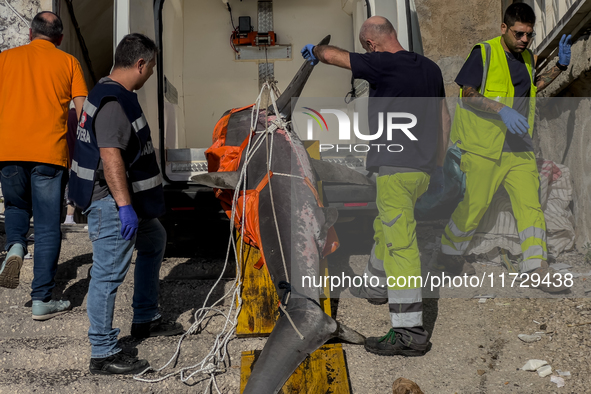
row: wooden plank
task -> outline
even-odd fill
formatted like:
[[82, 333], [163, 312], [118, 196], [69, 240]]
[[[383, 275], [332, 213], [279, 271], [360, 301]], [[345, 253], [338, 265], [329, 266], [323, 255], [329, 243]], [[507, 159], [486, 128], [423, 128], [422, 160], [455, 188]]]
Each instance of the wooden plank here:
[[[242, 278], [243, 285], [242, 292], [242, 308], [238, 318], [236, 333], [237, 337], [249, 337], [268, 336], [274, 328], [275, 323], [279, 317], [278, 305], [279, 299], [267, 270], [265, 266], [258, 270], [254, 266], [261, 257], [260, 251], [244, 243], [243, 247], [242, 270], [243, 277]], [[241, 239], [237, 239], [238, 246]]]
[[[341, 344], [334, 344], [323, 346], [307, 357], [291, 376], [279, 392], [281, 394], [316, 393], [348, 394], [351, 392], [343, 349]], [[261, 351], [258, 350], [242, 352], [241, 365], [241, 374], [240, 393], [243, 392], [255, 362]]]

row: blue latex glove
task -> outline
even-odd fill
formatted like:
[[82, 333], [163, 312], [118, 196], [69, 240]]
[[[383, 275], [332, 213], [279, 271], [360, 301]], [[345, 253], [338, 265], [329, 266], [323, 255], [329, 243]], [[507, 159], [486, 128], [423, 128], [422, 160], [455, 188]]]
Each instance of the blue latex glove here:
[[571, 48], [572, 44], [571, 35], [566, 36], [564, 33], [559, 43], [559, 51], [558, 56], [559, 58], [558, 63], [561, 65], [566, 66], [570, 64], [571, 54]]
[[520, 114], [512, 108], [505, 106], [498, 113], [510, 132], [522, 136], [527, 132], [530, 126], [529, 126], [527, 118]]
[[443, 167], [438, 165], [430, 178], [430, 182], [428, 190], [430, 194], [439, 194], [443, 192], [444, 188], [444, 180]]
[[316, 46], [312, 44], [307, 44], [301, 51], [303, 57], [308, 61], [310, 61], [311, 65], [315, 66], [319, 61], [319, 59], [315, 57], [313, 53], [313, 48]]
[[127, 205], [119, 207], [119, 217], [121, 221], [121, 234], [125, 240], [131, 240], [135, 235], [138, 229], [139, 223], [138, 218], [132, 206], [133, 205]]

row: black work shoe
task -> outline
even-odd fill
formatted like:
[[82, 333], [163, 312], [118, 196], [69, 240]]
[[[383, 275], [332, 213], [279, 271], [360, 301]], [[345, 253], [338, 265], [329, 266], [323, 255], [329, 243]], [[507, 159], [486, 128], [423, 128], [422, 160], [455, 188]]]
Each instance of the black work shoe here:
[[391, 329], [384, 337], [366, 337], [365, 346], [366, 351], [379, 355], [386, 356], [393, 356], [398, 355], [410, 357], [413, 356], [422, 356], [427, 352], [430, 342], [424, 345], [416, 345], [411, 348], [401, 343], [402, 335]]
[[122, 351], [120, 352], [105, 358], [91, 358], [89, 369], [92, 374], [101, 374], [105, 375], [114, 374], [136, 374], [141, 372], [148, 368], [149, 364], [147, 360], [141, 360], [136, 357], [132, 357], [129, 353]]
[[142, 339], [150, 337], [165, 336], [172, 336], [184, 333], [183, 327], [180, 323], [174, 322], [164, 321], [160, 318], [154, 321], [145, 323], [133, 323], [131, 327], [131, 336], [137, 339]]
[[373, 297], [368, 291], [366, 287], [360, 286], [358, 287], [354, 286], [349, 288], [350, 293], [355, 297], [360, 298], [364, 298], [370, 303], [374, 305], [382, 305], [388, 303], [388, 297]]

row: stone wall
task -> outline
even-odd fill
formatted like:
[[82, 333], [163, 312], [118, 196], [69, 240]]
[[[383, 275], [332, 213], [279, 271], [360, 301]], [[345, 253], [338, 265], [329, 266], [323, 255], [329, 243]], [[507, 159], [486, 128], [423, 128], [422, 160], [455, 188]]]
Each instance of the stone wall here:
[[419, 22], [421, 30], [424, 54], [439, 65], [443, 74], [447, 96], [453, 97], [459, 95], [459, 88], [454, 81], [465, 60], [474, 44], [500, 35], [502, 5], [500, 1], [480, 0], [450, 0], [446, 1], [434, 0], [415, 0]]
[[[588, 35], [578, 39], [573, 45], [571, 64], [567, 71], [563, 72], [548, 88], [539, 93], [539, 97], [555, 97], [561, 101], [560, 108], [571, 107], [569, 111], [552, 112], [552, 108], [556, 107], [556, 103], [551, 101], [548, 105], [542, 107], [538, 104], [538, 114], [540, 121], [536, 129], [534, 141], [537, 156], [545, 158], [569, 166], [573, 188], [573, 212], [575, 217], [576, 247], [580, 250], [583, 245], [591, 240], [591, 175], [591, 138], [591, 92], [591, 40]], [[549, 67], [554, 66], [556, 59], [549, 62]]]
[[28, 22], [26, 23], [10, 8], [6, 5], [5, 0], [0, 0], [0, 51], [29, 43], [29, 27], [28, 25], [36, 14], [42, 10], [41, 0], [8, 0], [9, 3], [16, 12]]

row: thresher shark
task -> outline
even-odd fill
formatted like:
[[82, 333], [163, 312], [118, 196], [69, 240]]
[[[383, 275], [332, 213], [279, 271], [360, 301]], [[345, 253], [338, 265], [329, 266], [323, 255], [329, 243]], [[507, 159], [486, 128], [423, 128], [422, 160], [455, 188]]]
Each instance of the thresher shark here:
[[[313, 277], [319, 275], [319, 262], [331, 247], [335, 249], [332, 227], [338, 216], [335, 208], [323, 208], [319, 201], [316, 186], [318, 180], [366, 185], [373, 184], [367, 177], [344, 166], [311, 159], [289, 122], [292, 114], [291, 99], [299, 97], [314, 67], [305, 61], [286, 89], [272, 106], [253, 112], [252, 108], [227, 112], [221, 120], [225, 141], [220, 146], [245, 148], [236, 156], [234, 166], [219, 165], [220, 156], [208, 155], [210, 173], [194, 176], [193, 181], [216, 188], [222, 200], [224, 195], [234, 195], [234, 189], [256, 191], [256, 197], [246, 204], [243, 200], [226, 201], [227, 213], [233, 208], [236, 216], [252, 217], [251, 223], [241, 223], [259, 249], [278, 295], [283, 298], [280, 307], [282, 312], [253, 369], [243, 394], [277, 393], [303, 360], [330, 339], [335, 338], [354, 344], [363, 344], [365, 338], [360, 334], [338, 322], [322, 311], [319, 301], [319, 289], [302, 287], [302, 275]], [[235, 149], [221, 155], [221, 161], [229, 159], [223, 155], [237, 154]], [[328, 44], [331, 36], [327, 36], [319, 44]], [[219, 132], [219, 122], [214, 135]], [[250, 121], [254, 113], [255, 122]]]

